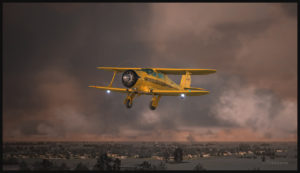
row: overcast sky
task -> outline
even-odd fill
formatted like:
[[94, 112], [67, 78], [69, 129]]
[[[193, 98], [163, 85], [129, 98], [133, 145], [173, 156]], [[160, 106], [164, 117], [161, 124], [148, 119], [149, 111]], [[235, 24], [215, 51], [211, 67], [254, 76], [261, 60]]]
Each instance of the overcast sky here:
[[[3, 8], [3, 137], [5, 141], [18, 140], [117, 141], [276, 141], [297, 141], [297, 3], [249, 3], [187, 3], [183, 4], [173, 3], [114, 3], [4, 3]], [[112, 93], [108, 95], [103, 91], [88, 87], [88, 85], [108, 85], [112, 76], [111, 72], [97, 70], [97, 66], [138, 67], [192, 68], [217, 69], [217, 73], [203, 76], [192, 76], [192, 86], [209, 89], [211, 94], [197, 97], [188, 97], [183, 100], [177, 97], [162, 97], [156, 111], [149, 110], [150, 96], [141, 96], [135, 99], [132, 109], [127, 109], [123, 103], [126, 94]], [[113, 85], [117, 87], [123, 87], [119, 73]], [[173, 80], [180, 82], [180, 76], [173, 76]]]

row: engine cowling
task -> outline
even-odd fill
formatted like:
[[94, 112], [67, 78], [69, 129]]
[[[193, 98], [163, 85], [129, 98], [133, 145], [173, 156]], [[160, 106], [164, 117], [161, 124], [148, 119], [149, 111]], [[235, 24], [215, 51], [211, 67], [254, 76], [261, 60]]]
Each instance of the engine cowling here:
[[122, 82], [125, 87], [130, 88], [135, 85], [139, 77], [135, 71], [133, 70], [128, 70], [124, 72], [122, 76]]

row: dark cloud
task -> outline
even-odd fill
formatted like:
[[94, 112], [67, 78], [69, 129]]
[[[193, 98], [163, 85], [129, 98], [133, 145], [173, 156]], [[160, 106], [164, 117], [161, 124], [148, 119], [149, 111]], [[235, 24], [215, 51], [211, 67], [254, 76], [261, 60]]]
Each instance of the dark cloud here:
[[[156, 15], [154, 18], [157, 27], [153, 31], [150, 39], [154, 42], [153, 46], [156, 54], [152, 61], [158, 64], [161, 62], [177, 67], [181, 66], [195, 68], [214, 68], [218, 69], [218, 73], [233, 75], [239, 75], [248, 82], [259, 87], [266, 88], [272, 88], [275, 92], [283, 97], [295, 100], [297, 75], [297, 40], [295, 36], [297, 29], [297, 24], [295, 19], [287, 18], [283, 14], [280, 4], [274, 4], [271, 6], [268, 4], [245, 4], [223, 5], [217, 4], [213, 5], [209, 4], [203, 4], [196, 7], [191, 4], [187, 4], [180, 6], [173, 4], [169, 5], [155, 5]], [[159, 12], [164, 10], [164, 14]], [[273, 75], [275, 71], [277, 75]], [[209, 16], [204, 14], [210, 14]]]
[[[46, 118], [59, 116], [52, 110], [60, 109], [72, 109], [95, 121], [95, 127], [99, 125], [94, 132], [114, 133], [113, 125], [132, 120], [136, 115], [129, 117], [129, 113], [119, 117], [120, 111], [115, 112], [112, 105], [102, 105], [101, 92], [86, 87], [90, 84], [100, 81], [109, 81], [112, 73], [101, 73], [95, 68], [102, 65], [111, 66], [131, 66], [135, 64], [143, 65], [147, 64], [148, 49], [137, 37], [136, 32], [142, 28], [149, 15], [149, 8], [147, 4], [134, 5], [118, 4], [114, 5], [108, 4], [85, 5], [69, 8], [69, 12], [64, 13], [69, 4], [5, 4], [4, 17], [4, 60], [4, 114], [12, 119], [19, 117], [39, 117]], [[56, 126], [63, 125], [52, 121], [48, 126]], [[120, 100], [119, 96], [115, 96], [111, 100]], [[26, 121], [29, 125], [35, 122]], [[31, 128], [36, 129], [37, 124]], [[71, 115], [63, 115], [69, 117]]]
[[282, 3], [281, 5], [282, 9], [285, 13], [286, 14], [291, 17], [296, 18], [297, 16], [297, 3]]

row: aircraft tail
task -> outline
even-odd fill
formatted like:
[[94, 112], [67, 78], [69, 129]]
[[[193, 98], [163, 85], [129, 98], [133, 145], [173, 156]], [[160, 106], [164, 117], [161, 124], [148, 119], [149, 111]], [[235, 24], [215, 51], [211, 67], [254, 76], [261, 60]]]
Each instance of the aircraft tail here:
[[180, 88], [184, 89], [185, 88], [190, 88], [191, 83], [191, 79], [190, 72], [187, 71], [185, 75], [182, 75], [180, 86]]

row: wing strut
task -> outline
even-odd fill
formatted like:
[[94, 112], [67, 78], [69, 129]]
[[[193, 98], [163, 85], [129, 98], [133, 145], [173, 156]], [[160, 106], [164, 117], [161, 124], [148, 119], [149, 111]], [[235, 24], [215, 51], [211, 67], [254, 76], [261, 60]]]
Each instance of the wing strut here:
[[115, 78], [117, 71], [114, 71], [114, 73], [111, 81], [108, 87], [111, 87]]
[[191, 82], [191, 72], [188, 71], [187, 70], [185, 75], [182, 75], [180, 86], [181, 89], [188, 88], [190, 88]]

